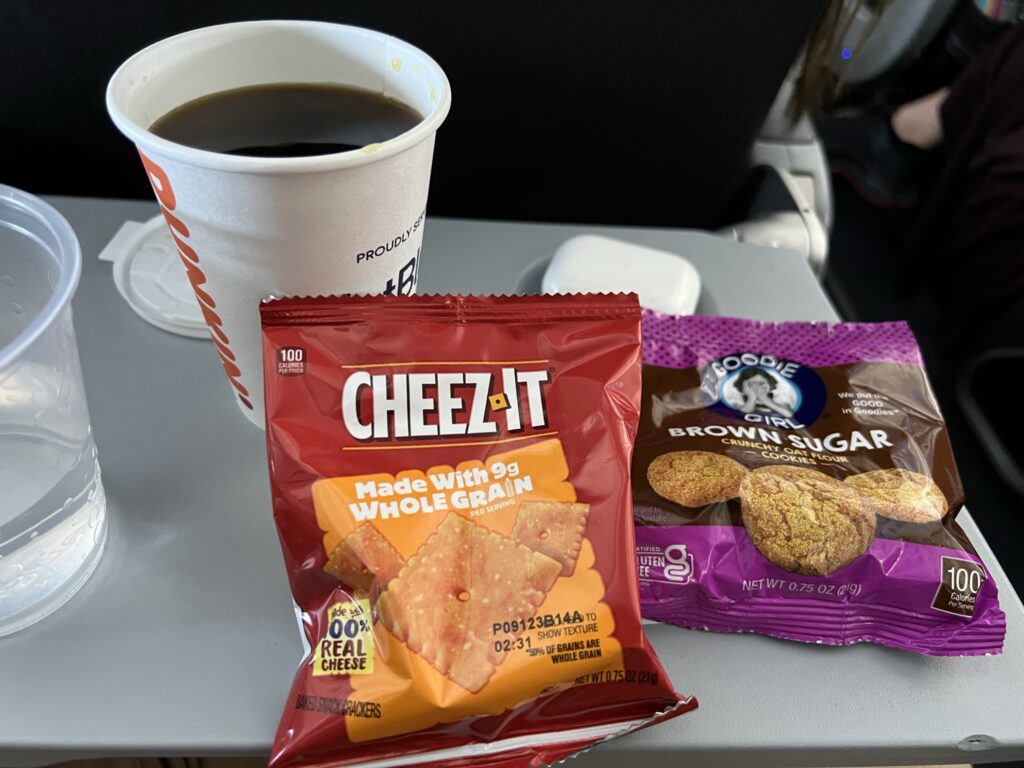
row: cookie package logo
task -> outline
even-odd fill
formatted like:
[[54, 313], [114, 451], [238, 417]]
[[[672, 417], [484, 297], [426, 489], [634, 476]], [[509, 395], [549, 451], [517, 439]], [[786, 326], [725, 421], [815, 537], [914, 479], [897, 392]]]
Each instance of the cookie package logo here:
[[721, 357], [706, 366], [703, 373], [702, 390], [710, 401], [708, 408], [724, 416], [784, 429], [800, 429], [815, 421], [820, 415], [825, 403], [825, 386], [818, 374], [812, 369], [793, 361], [784, 360], [770, 354], [742, 352]]
[[[353, 370], [343, 385], [341, 408], [345, 428], [354, 439], [361, 442], [400, 439], [495, 436], [501, 434], [545, 429], [548, 425], [546, 390], [552, 374], [548, 369], [526, 370], [506, 365], [494, 371], [439, 371], [378, 374], [365, 370]], [[396, 363], [388, 367], [423, 367], [445, 365], [445, 363]], [[462, 365], [487, 366], [485, 362]]]
[[663, 548], [655, 545], [637, 545], [636, 550], [640, 580], [660, 580], [682, 585], [688, 584], [694, 580], [694, 563], [693, 556], [688, 552], [685, 544], [675, 543]]

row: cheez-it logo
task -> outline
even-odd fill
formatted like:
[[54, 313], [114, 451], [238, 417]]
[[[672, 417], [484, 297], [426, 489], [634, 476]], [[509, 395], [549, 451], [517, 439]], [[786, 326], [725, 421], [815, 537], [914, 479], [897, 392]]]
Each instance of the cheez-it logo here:
[[[458, 371], [448, 370], [379, 374], [357, 368], [351, 372], [342, 387], [342, 415], [345, 427], [353, 439], [360, 441], [402, 439], [488, 436], [547, 428], [546, 389], [552, 378], [548, 370], [522, 370], [513, 366], [503, 366], [494, 371]], [[389, 366], [393, 368], [405, 365], [417, 368], [431, 364], [408, 363]], [[476, 367], [488, 363], [470, 363]]]
[[216, 311], [216, 303], [211, 295], [202, 287], [207, 278], [200, 266], [200, 260], [196, 251], [188, 244], [189, 230], [185, 223], [173, 213], [176, 207], [175, 193], [165, 171], [139, 150], [140, 156], [187, 273], [188, 278], [197, 298], [201, 310], [230, 382], [237, 391], [240, 401], [249, 409], [253, 408], [248, 390], [240, 381], [241, 372], [236, 363], [236, 358], [230, 347], [230, 340], [223, 328], [222, 320]]

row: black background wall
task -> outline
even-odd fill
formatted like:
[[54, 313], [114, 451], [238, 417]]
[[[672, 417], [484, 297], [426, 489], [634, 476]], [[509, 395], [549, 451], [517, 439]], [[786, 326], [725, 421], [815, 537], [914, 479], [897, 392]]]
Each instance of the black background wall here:
[[103, 100], [106, 81], [122, 60], [143, 46], [187, 29], [235, 20], [266, 18], [312, 18], [368, 26], [399, 36], [425, 49], [446, 69], [453, 87], [453, 109], [438, 137], [430, 204], [432, 214], [498, 218], [702, 226], [724, 223], [727, 199], [746, 169], [746, 150], [824, 0], [747, 1], [679, 0], [528, 2], [389, 0], [225, 0], [221, 2], [0, 0], [0, 181], [39, 193], [142, 197], [150, 195], [136, 155], [106, 117]]

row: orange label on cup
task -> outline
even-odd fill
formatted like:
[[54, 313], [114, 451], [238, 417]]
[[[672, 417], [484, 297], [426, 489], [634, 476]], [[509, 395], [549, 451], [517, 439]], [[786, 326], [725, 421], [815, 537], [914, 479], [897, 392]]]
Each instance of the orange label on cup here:
[[177, 199], [171, 183], [163, 168], [139, 150], [139, 154], [183, 264], [216, 348], [229, 381], [236, 390], [240, 401], [249, 409], [253, 409], [248, 390], [240, 381], [241, 371], [235, 362], [236, 358], [230, 347], [230, 340], [223, 328], [222, 319], [216, 311], [216, 302], [208, 291], [202, 287], [208, 279], [201, 267], [198, 253], [188, 242], [190, 233], [186, 224], [172, 212], [177, 208]]

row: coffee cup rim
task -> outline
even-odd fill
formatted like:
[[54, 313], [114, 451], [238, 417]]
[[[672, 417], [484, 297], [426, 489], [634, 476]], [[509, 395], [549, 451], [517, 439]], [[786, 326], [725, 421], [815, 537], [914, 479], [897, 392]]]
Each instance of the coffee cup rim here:
[[[207, 26], [162, 39], [136, 52], [121, 64], [109, 80], [106, 92], [106, 107], [115, 126], [141, 149], [149, 150], [163, 157], [192, 165], [226, 172], [264, 174], [286, 174], [336, 170], [370, 164], [402, 152], [432, 136], [447, 116], [451, 103], [451, 88], [445, 73], [433, 58], [420, 49], [394, 36], [367, 28], [321, 21], [287, 20], [259, 20]], [[273, 158], [225, 154], [196, 148], [159, 137], [142, 124], [127, 115], [119, 103], [126, 80], [131, 79], [131, 71], [140, 61], [157, 53], [163, 48], [179, 44], [185, 39], [206, 34], [222, 33], [230, 29], [268, 30], [273, 28], [324, 29], [342, 28], [379, 37], [380, 42], [406, 55], [417, 58], [433, 69], [440, 85], [438, 97], [430, 112], [412, 128], [381, 143], [343, 152], [311, 156]]]

